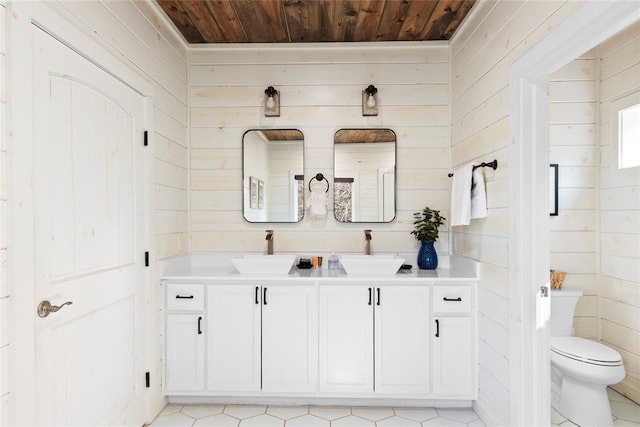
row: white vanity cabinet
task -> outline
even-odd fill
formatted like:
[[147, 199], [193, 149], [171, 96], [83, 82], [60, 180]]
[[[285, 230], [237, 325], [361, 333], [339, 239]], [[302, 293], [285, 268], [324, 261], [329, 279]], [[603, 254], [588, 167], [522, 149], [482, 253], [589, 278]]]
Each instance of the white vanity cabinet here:
[[204, 372], [205, 348], [205, 340], [203, 332], [204, 312], [204, 286], [196, 284], [169, 284], [167, 287], [165, 303], [167, 312], [166, 317], [165, 372], [165, 391], [170, 392], [199, 391], [204, 390], [205, 378]]
[[282, 285], [277, 283], [262, 282], [261, 284], [212, 284], [207, 286], [207, 390], [218, 392], [248, 392], [252, 391], [277, 392], [306, 392], [315, 391], [317, 382], [317, 306], [315, 286], [307, 284]]
[[194, 403], [199, 399], [226, 399], [244, 402], [279, 399], [301, 404], [312, 404], [344, 399], [346, 404], [394, 400], [400, 405], [438, 405], [438, 400], [465, 405], [477, 397], [476, 291], [477, 283], [474, 270], [465, 270], [465, 277], [453, 277], [448, 271], [430, 272], [418, 271], [386, 278], [347, 276], [340, 272], [329, 274], [319, 270], [308, 276], [258, 277], [226, 273], [190, 278], [187, 274], [165, 280], [165, 309], [164, 390], [171, 402]]
[[455, 286], [445, 285], [433, 285], [433, 295], [432, 318], [433, 324], [432, 357], [433, 393], [442, 396], [476, 398], [476, 343], [474, 314], [473, 284]]
[[320, 338], [319, 345], [320, 353], [319, 392], [374, 393], [396, 395], [423, 395], [429, 392], [429, 286], [388, 285], [372, 283], [347, 284], [321, 285], [319, 289], [320, 301]]

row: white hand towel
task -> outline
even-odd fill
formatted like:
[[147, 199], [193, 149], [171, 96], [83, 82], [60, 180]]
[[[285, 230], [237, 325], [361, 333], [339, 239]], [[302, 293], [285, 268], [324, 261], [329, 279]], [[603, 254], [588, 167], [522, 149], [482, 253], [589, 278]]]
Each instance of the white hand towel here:
[[470, 218], [472, 219], [487, 218], [487, 207], [485, 183], [484, 176], [481, 168], [479, 167], [473, 171], [472, 178], [472, 183], [470, 209]]
[[473, 167], [473, 163], [468, 163], [455, 170], [452, 180], [451, 199], [450, 226], [468, 225], [470, 222], [471, 200], [471, 188]]
[[311, 217], [311, 219], [318, 219], [325, 218], [327, 214], [327, 196], [325, 192], [311, 192], [309, 199], [306, 203], [308, 209]]

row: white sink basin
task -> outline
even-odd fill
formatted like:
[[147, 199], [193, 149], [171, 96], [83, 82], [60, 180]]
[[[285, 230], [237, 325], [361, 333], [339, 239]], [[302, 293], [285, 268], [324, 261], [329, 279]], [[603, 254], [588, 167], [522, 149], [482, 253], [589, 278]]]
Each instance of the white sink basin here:
[[396, 274], [406, 259], [392, 255], [341, 255], [340, 262], [345, 271], [349, 275], [366, 275], [370, 276], [391, 275]]
[[291, 269], [296, 259], [295, 255], [277, 254], [279, 255], [245, 255], [240, 258], [232, 258], [231, 261], [240, 274], [277, 275], [287, 275]]

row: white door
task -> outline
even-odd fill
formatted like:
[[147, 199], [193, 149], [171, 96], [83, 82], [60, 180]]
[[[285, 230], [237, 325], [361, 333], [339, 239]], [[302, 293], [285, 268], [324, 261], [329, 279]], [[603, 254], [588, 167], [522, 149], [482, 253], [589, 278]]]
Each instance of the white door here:
[[255, 391], [260, 390], [261, 382], [260, 356], [261, 350], [261, 337], [260, 333], [261, 323], [261, 286], [234, 284], [232, 285], [209, 285], [207, 291], [207, 389], [213, 391]]
[[319, 391], [324, 392], [346, 392], [369, 393], [373, 392], [373, 297], [373, 288], [369, 286], [352, 286], [346, 284], [334, 286], [321, 286], [319, 292], [320, 297], [319, 310]]
[[46, 317], [37, 319], [35, 343], [37, 384], [37, 419], [39, 425], [141, 425], [144, 421], [144, 301], [145, 281], [144, 266], [146, 174], [143, 153], [144, 98], [117, 79], [34, 26], [33, 30], [34, 152], [34, 170], [35, 292], [34, 311], [39, 301], [48, 300], [53, 304], [73, 303]]
[[376, 287], [375, 316], [375, 393], [414, 394], [425, 394], [429, 392], [430, 371], [429, 334], [429, 286], [394, 286]]
[[299, 284], [292, 286], [264, 286], [262, 292], [262, 390], [269, 392], [313, 392], [317, 388], [317, 299], [315, 286]]

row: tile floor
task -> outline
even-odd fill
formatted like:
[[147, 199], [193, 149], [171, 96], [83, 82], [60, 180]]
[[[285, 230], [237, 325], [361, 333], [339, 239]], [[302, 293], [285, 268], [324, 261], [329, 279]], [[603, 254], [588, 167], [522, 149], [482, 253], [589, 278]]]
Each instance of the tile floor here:
[[[472, 409], [468, 408], [411, 408], [363, 407], [295, 406], [231, 405], [188, 405], [168, 404], [152, 423], [150, 427], [481, 427], [485, 426]], [[614, 391], [608, 388], [615, 427], [640, 427], [640, 406]], [[575, 424], [569, 421], [556, 411], [551, 409], [551, 427], [575, 427]]]
[[[613, 390], [608, 388], [609, 399], [614, 420], [614, 427], [640, 427], [640, 405], [637, 404]], [[551, 411], [551, 427], [573, 427], [577, 425], [568, 420], [552, 408]]]
[[185, 405], [169, 404], [152, 423], [150, 427], [354, 427], [484, 427], [485, 425], [471, 408], [413, 408], [301, 406], [225, 405]]

